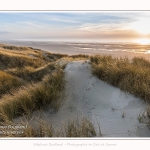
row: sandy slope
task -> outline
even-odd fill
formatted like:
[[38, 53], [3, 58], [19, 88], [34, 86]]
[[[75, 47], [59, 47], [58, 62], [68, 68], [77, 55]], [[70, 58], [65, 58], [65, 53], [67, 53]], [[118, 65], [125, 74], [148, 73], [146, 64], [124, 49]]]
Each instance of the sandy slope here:
[[137, 118], [139, 113], [145, 109], [144, 103], [140, 100], [136, 98], [131, 95], [127, 94], [112, 86], [100, 80], [96, 77], [94, 77], [91, 73], [90, 65], [82, 61], [75, 61], [77, 62], [72, 62], [68, 64], [65, 70], [66, 78], [67, 81], [66, 86], [66, 91], [68, 92], [68, 96], [66, 102], [63, 107], [67, 109], [69, 105], [72, 106], [70, 113], [68, 108], [68, 115], [75, 114], [87, 116], [97, 127], [97, 121], [99, 122], [102, 134], [107, 137], [119, 137], [150, 136], [150, 132], [146, 126], [140, 124]]
[[[138, 118], [138, 114], [145, 110], [145, 105], [142, 100], [138, 99], [131, 95], [123, 92], [116, 88], [100, 80], [96, 77], [91, 74], [91, 70], [90, 65], [87, 61], [75, 61], [68, 63], [65, 69], [65, 78], [66, 82], [65, 89], [66, 93], [65, 100], [62, 106], [58, 112], [54, 114], [51, 109], [40, 114], [41, 118], [51, 122], [55, 125], [57, 129], [63, 123], [68, 121], [68, 118], [71, 119], [84, 116], [90, 119], [93, 123], [98, 132], [98, 123], [100, 126], [103, 137], [150, 137], [150, 131], [145, 124], [140, 124]], [[37, 112], [35, 112], [33, 116], [37, 117]]]

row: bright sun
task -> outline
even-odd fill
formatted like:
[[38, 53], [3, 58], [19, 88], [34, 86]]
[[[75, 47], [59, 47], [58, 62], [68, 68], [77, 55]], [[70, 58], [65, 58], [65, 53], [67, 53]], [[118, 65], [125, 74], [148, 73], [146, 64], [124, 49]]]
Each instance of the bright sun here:
[[150, 39], [142, 38], [143, 39], [138, 39], [134, 41], [139, 44], [145, 45], [150, 43]]

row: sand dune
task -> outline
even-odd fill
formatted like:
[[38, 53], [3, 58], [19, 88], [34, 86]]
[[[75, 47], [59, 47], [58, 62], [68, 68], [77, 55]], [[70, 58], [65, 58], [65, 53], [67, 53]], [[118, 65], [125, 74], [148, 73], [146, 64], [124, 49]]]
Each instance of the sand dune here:
[[[88, 118], [94, 125], [98, 133], [99, 124], [102, 133], [102, 137], [150, 137], [150, 131], [146, 125], [140, 123], [138, 119], [138, 115], [145, 110], [146, 105], [143, 101], [127, 93], [120, 91], [120, 89], [114, 87], [100, 80], [96, 77], [91, 74], [91, 70], [90, 65], [88, 61], [74, 61], [67, 64], [65, 71], [65, 77], [66, 83], [65, 87], [66, 95], [64, 99], [63, 98], [64, 102], [60, 110], [56, 113], [50, 109], [44, 112], [40, 112], [39, 116], [43, 119], [52, 123], [57, 128], [61, 127], [61, 123], [67, 122], [69, 118], [70, 119], [75, 119], [78, 115], [78, 118], [82, 118], [83, 115]], [[38, 113], [34, 112], [32, 120], [33, 122], [34, 117], [38, 118]]]

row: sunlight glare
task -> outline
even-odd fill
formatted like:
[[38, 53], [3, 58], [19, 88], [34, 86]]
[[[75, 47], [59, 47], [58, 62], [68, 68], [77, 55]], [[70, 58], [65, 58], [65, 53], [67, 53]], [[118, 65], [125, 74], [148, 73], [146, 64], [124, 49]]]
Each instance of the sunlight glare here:
[[150, 44], [150, 39], [142, 38], [143, 39], [138, 39], [134, 41], [137, 43], [143, 45]]

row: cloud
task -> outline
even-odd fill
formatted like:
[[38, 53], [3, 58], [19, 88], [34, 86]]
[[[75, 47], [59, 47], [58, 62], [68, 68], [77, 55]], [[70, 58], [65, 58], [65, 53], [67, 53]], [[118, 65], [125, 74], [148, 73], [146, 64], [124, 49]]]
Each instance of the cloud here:
[[120, 30], [124, 28], [124, 26], [127, 26], [124, 24], [120, 25], [122, 24], [111, 23], [111, 25], [106, 23], [95, 23], [97, 24], [93, 23], [86, 23], [88, 24], [81, 25], [81, 26], [77, 28], [77, 30], [81, 30], [94, 32], [97, 31], [95, 32], [102, 31], [104, 32], [109, 31], [116, 30]]
[[[10, 13], [6, 15], [5, 13], [0, 13], [0, 18], [1, 22], [0, 27], [1, 32], [0, 33], [0, 38], [38, 38], [76, 38], [103, 39], [101, 38], [108, 39], [130, 39], [142, 36], [147, 36], [139, 34], [137, 30], [142, 28], [140, 23], [143, 19], [143, 26], [145, 31], [145, 29], [149, 30], [149, 22], [148, 18], [150, 18], [150, 12], [119, 12], [113, 11], [103, 12], [105, 11], [99, 12], [79, 12], [56, 12], [40, 13], [42, 12], [34, 13]], [[145, 23], [147, 19], [147, 24]]]
[[45, 19], [45, 20], [57, 22], [68, 23], [80, 23], [80, 22], [74, 19], [70, 19], [66, 18], [62, 17], [64, 18], [58, 18], [55, 16], [52, 17], [48, 16], [43, 18]]

